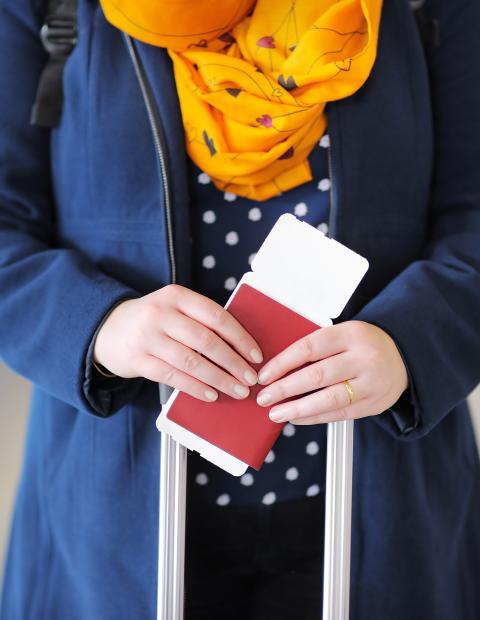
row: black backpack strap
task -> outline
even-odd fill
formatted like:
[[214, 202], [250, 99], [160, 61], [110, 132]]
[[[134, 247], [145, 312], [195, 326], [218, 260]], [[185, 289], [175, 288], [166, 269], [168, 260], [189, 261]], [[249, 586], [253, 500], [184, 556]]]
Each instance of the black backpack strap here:
[[40, 31], [41, 40], [45, 49], [49, 55], [48, 61], [41, 75], [31, 115], [31, 123], [40, 126], [50, 128], [56, 127], [59, 123], [61, 116], [63, 100], [63, 71], [66, 62], [77, 41], [77, 0], [48, 0], [45, 22]]
[[438, 46], [440, 43], [440, 33], [438, 20], [429, 15], [424, 6], [426, 0], [409, 0], [410, 7], [414, 13], [422, 42], [425, 49]]

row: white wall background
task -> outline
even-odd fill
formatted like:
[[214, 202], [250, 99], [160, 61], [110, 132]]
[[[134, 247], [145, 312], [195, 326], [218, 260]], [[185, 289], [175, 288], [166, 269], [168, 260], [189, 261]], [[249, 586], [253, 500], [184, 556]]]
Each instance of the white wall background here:
[[[0, 363], [0, 584], [4, 556], [10, 523], [11, 511], [15, 494], [15, 489], [20, 470], [29, 396], [29, 386], [27, 382], [13, 374]], [[473, 418], [476, 426], [477, 436], [480, 446], [480, 386], [471, 397]]]

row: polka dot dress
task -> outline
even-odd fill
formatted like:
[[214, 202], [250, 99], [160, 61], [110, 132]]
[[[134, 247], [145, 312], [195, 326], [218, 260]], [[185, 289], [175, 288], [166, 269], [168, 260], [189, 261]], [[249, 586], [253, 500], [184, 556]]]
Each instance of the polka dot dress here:
[[[324, 233], [328, 233], [329, 196], [330, 184], [327, 154], [330, 143], [328, 134], [324, 134], [309, 158], [313, 177], [311, 181], [263, 203], [253, 201], [216, 189], [209, 177], [190, 161], [191, 229], [193, 289], [224, 305], [243, 274], [248, 270], [257, 250], [281, 213], [293, 213], [299, 218], [315, 226]], [[189, 501], [216, 504], [220, 506], [260, 503], [270, 505], [276, 502], [316, 496], [324, 489], [325, 471], [326, 429], [324, 425], [298, 426], [287, 424], [267, 457], [262, 469], [258, 472], [250, 468], [241, 478], [233, 477], [196, 454], [188, 452], [188, 487]]]

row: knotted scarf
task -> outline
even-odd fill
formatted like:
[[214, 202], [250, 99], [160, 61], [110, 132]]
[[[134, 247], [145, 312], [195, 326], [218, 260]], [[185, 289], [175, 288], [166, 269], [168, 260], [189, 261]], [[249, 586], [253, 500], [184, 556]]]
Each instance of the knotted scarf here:
[[173, 63], [176, 85], [185, 131], [188, 154], [198, 167], [208, 174], [218, 189], [259, 201], [266, 200], [312, 179], [308, 156], [326, 128], [325, 106], [327, 102], [345, 98], [357, 91], [367, 80], [375, 61], [382, 0], [217, 0], [101, 0], [105, 16], [112, 24], [136, 38], [150, 44], [167, 48]]

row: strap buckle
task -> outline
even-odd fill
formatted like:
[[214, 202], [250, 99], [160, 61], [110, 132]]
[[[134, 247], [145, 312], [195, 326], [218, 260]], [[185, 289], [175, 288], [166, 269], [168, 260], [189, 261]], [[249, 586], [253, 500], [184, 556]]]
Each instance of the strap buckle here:
[[40, 36], [44, 49], [53, 57], [59, 58], [68, 56], [76, 44], [78, 35], [76, 24], [70, 18], [56, 15], [47, 18], [40, 31]]

